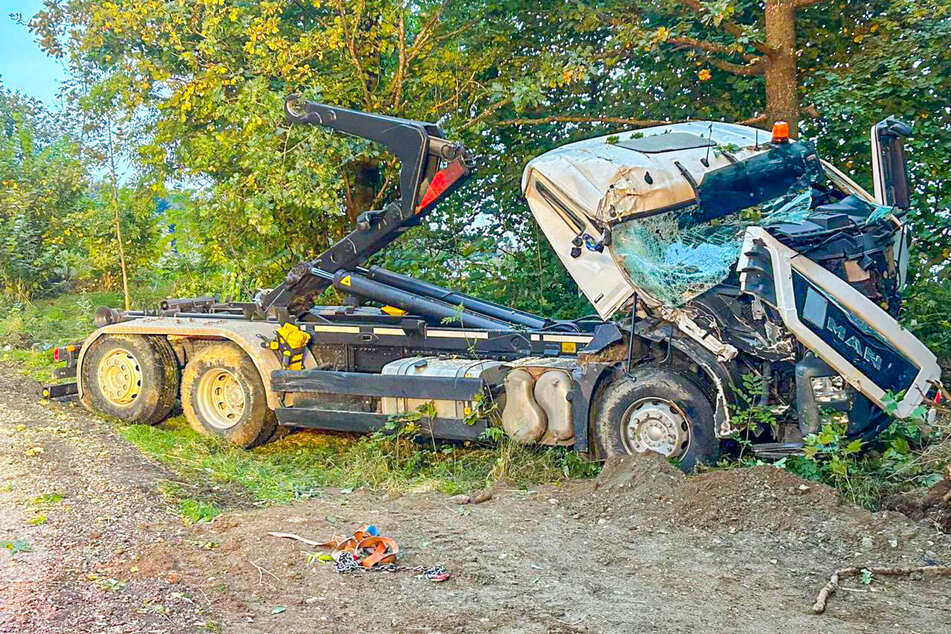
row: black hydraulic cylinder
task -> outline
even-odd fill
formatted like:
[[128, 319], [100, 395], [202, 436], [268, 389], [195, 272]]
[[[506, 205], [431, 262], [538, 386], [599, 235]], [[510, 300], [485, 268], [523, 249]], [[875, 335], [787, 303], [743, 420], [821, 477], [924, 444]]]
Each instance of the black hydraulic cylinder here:
[[456, 306], [462, 305], [465, 309], [513, 324], [536, 330], [545, 328], [550, 322], [543, 317], [456, 292], [449, 289], [375, 266], [371, 266], [364, 271], [367, 278], [401, 290]]
[[371, 280], [357, 273], [341, 270], [334, 273], [333, 284], [340, 291], [402, 309], [414, 314], [446, 321], [453, 325], [458, 324], [464, 327], [480, 328], [491, 330], [511, 330], [513, 325], [465, 310], [449, 304], [421, 296]]

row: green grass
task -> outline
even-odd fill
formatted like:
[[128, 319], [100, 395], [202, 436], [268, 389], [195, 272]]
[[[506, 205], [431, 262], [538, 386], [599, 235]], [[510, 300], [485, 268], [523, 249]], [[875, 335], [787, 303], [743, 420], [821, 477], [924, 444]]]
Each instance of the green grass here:
[[204, 501], [188, 498], [179, 501], [179, 512], [186, 524], [193, 524], [206, 523], [211, 521], [223, 511], [214, 504]]
[[[122, 295], [116, 292], [79, 292], [32, 301], [4, 296], [0, 302], [0, 347], [9, 346], [16, 349], [48, 349], [58, 344], [81, 342], [94, 328], [93, 317], [95, 309], [100, 306], [122, 308]], [[133, 308], [151, 307], [166, 294], [161, 290], [146, 287], [131, 292]]]
[[[95, 328], [93, 318], [95, 309], [100, 306], [122, 307], [122, 295], [115, 292], [81, 292], [32, 301], [11, 297], [0, 297], [0, 362], [16, 367], [21, 373], [43, 383], [53, 382], [51, 349], [57, 345], [81, 342]], [[160, 290], [146, 288], [132, 293], [133, 306], [140, 307], [153, 304], [164, 295]]]
[[55, 365], [52, 359], [52, 353], [48, 350], [26, 350], [12, 349], [0, 351], [0, 362], [11, 366], [22, 374], [42, 383], [50, 383], [54, 381], [53, 372]]
[[[525, 448], [508, 442], [496, 447], [464, 448], [450, 445], [422, 446], [404, 438], [376, 436], [356, 437], [305, 432], [291, 434], [280, 440], [252, 450], [243, 450], [197, 434], [190, 429], [182, 417], [176, 417], [159, 426], [130, 425], [122, 428], [121, 434], [145, 453], [174, 469], [185, 481], [204, 484], [205, 491], [227, 485], [241, 497], [244, 492], [252, 503], [281, 504], [304, 498], [318, 496], [325, 487], [358, 488], [386, 491], [440, 491], [450, 494], [477, 491], [499, 480], [516, 487], [526, 487], [540, 483], [595, 475], [599, 467], [564, 449]], [[176, 491], [176, 500], [185, 493]], [[189, 497], [202, 499], [192, 492]]]

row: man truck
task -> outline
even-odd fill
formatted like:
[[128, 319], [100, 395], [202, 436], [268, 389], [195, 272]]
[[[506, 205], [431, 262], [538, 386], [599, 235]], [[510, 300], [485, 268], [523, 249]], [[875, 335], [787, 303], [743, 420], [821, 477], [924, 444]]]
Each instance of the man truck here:
[[[296, 265], [277, 287], [260, 291], [251, 302], [220, 302], [214, 297], [170, 299], [147, 311], [96, 310], [96, 330], [80, 344], [55, 349], [61, 376], [76, 380], [45, 388], [48, 397], [77, 397], [87, 408], [125, 421], [157, 425], [179, 402], [192, 428], [247, 448], [266, 443], [280, 426], [369, 433], [402, 416], [415, 415], [426, 437], [467, 442], [483, 438], [488, 426], [499, 426], [516, 442], [566, 446], [599, 456], [654, 452], [676, 460], [685, 471], [718, 458], [722, 442], [744, 429], [742, 390], [757, 386], [752, 402], [772, 412], [777, 424], [754, 432], [753, 449], [766, 455], [796, 452], [830, 415], [846, 421], [849, 438], [871, 439], [895, 417], [918, 415], [940, 396], [940, 371], [935, 356], [897, 321], [912, 239], [902, 216], [910, 203], [903, 144], [911, 129], [890, 117], [872, 128], [873, 195], [821, 158], [811, 144], [793, 140], [781, 121], [770, 133], [743, 125], [703, 121], [677, 123], [570, 143], [529, 161], [520, 184], [534, 219], [598, 315], [577, 319], [554, 319], [518, 310], [374, 266], [367, 261], [416, 224], [464, 182], [475, 167], [473, 154], [433, 124], [344, 109], [291, 96], [284, 107], [291, 124], [318, 126], [379, 143], [400, 160], [398, 200], [359, 215], [354, 230], [313, 259]], [[339, 305], [316, 305], [317, 298], [332, 286], [343, 299]]]

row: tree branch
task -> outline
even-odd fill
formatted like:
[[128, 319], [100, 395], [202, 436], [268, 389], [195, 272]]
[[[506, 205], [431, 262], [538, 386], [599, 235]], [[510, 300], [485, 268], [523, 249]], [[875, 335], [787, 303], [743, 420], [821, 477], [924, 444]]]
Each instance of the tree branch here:
[[762, 58], [745, 65], [735, 64], [710, 55], [706, 55], [705, 58], [710, 64], [719, 69], [734, 74], [744, 76], [756, 76], [763, 73], [763, 69]]
[[[739, 39], [745, 35], [743, 27], [735, 23], [728, 20], [722, 20], [719, 25], [718, 28], [732, 36]], [[695, 13], [699, 15], [706, 11], [699, 0], [679, 0], [679, 3], [690, 9]], [[774, 49], [762, 42], [752, 41], [749, 43], [761, 53], [765, 55], [771, 55], [775, 53]]]
[[767, 120], [767, 116], [765, 113], [737, 122], [740, 125], [744, 125], [751, 126], [755, 124], [764, 122]]
[[[355, 42], [357, 33], [362, 16], [362, 5], [360, 11], [357, 15], [347, 44], [347, 49], [361, 81], [365, 101], [368, 105], [371, 101], [369, 87], [367, 82], [366, 73], [360, 61]], [[346, 25], [347, 11], [342, 1], [338, 0], [336, 3], [338, 14], [340, 16], [342, 24]]]
[[480, 122], [490, 116], [503, 107], [512, 103], [515, 98], [511, 95], [489, 106], [481, 113], [460, 126], [459, 130], [464, 130]]
[[796, 0], [794, 7], [797, 9], [806, 7], [822, 3], [825, 0]]
[[753, 62], [760, 58], [756, 56], [742, 51], [737, 51], [728, 46], [719, 43], [701, 40], [687, 36], [675, 36], [667, 39], [665, 43], [677, 46], [683, 46], [710, 53], [718, 53], [726, 55], [736, 55], [742, 57], [749, 62]]
[[667, 124], [669, 121], [635, 119], [622, 117], [600, 116], [560, 116], [556, 115], [542, 118], [520, 118], [504, 120], [496, 125], [501, 126], [524, 125], [541, 125], [549, 123], [561, 122], [570, 123], [605, 123], [625, 125], [629, 125], [637, 127], [648, 127]]
[[439, 6], [431, 17], [421, 28], [407, 54], [407, 59], [412, 60], [417, 56], [422, 48], [430, 38], [434, 28], [439, 21], [449, 1], [450, 0], [444, 0], [444, 2]]
[[401, 6], [398, 23], [398, 36], [399, 40], [398, 47], [398, 65], [394, 77], [392, 94], [394, 110], [399, 110], [401, 100], [402, 100], [402, 87], [407, 61], [407, 52], [405, 38], [405, 12]]

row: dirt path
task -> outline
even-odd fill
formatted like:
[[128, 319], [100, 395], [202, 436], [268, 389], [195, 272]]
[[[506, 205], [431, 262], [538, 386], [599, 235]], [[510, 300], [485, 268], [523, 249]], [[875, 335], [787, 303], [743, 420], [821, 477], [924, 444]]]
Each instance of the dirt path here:
[[[32, 552], [0, 551], [0, 632], [496, 632], [765, 631], [808, 632], [947, 631], [951, 624], [951, 579], [876, 579], [868, 586], [849, 580], [820, 617], [807, 610], [832, 569], [845, 565], [951, 563], [951, 541], [925, 524], [916, 524], [895, 513], [873, 514], [837, 503], [833, 492], [769, 467], [684, 478], [661, 462], [642, 459], [611, 467], [600, 480], [526, 491], [500, 489], [488, 503], [458, 507], [439, 494], [414, 494], [388, 500], [375, 493], [327, 489], [317, 498], [289, 507], [225, 513], [208, 525], [187, 528], [163, 502], [157, 484], [176, 476], [140, 455], [104, 422], [68, 405], [43, 405], [33, 396], [35, 385], [0, 368], [0, 539], [27, 541]], [[399, 540], [406, 566], [442, 564], [453, 573], [448, 583], [434, 584], [409, 573], [337, 575], [326, 562], [307, 563], [307, 548], [299, 543], [267, 536], [267, 531], [287, 531], [318, 539], [352, 530], [367, 521]], [[62, 494], [61, 501], [35, 501], [44, 494]], [[43, 513], [47, 522], [34, 526], [29, 521]]]

